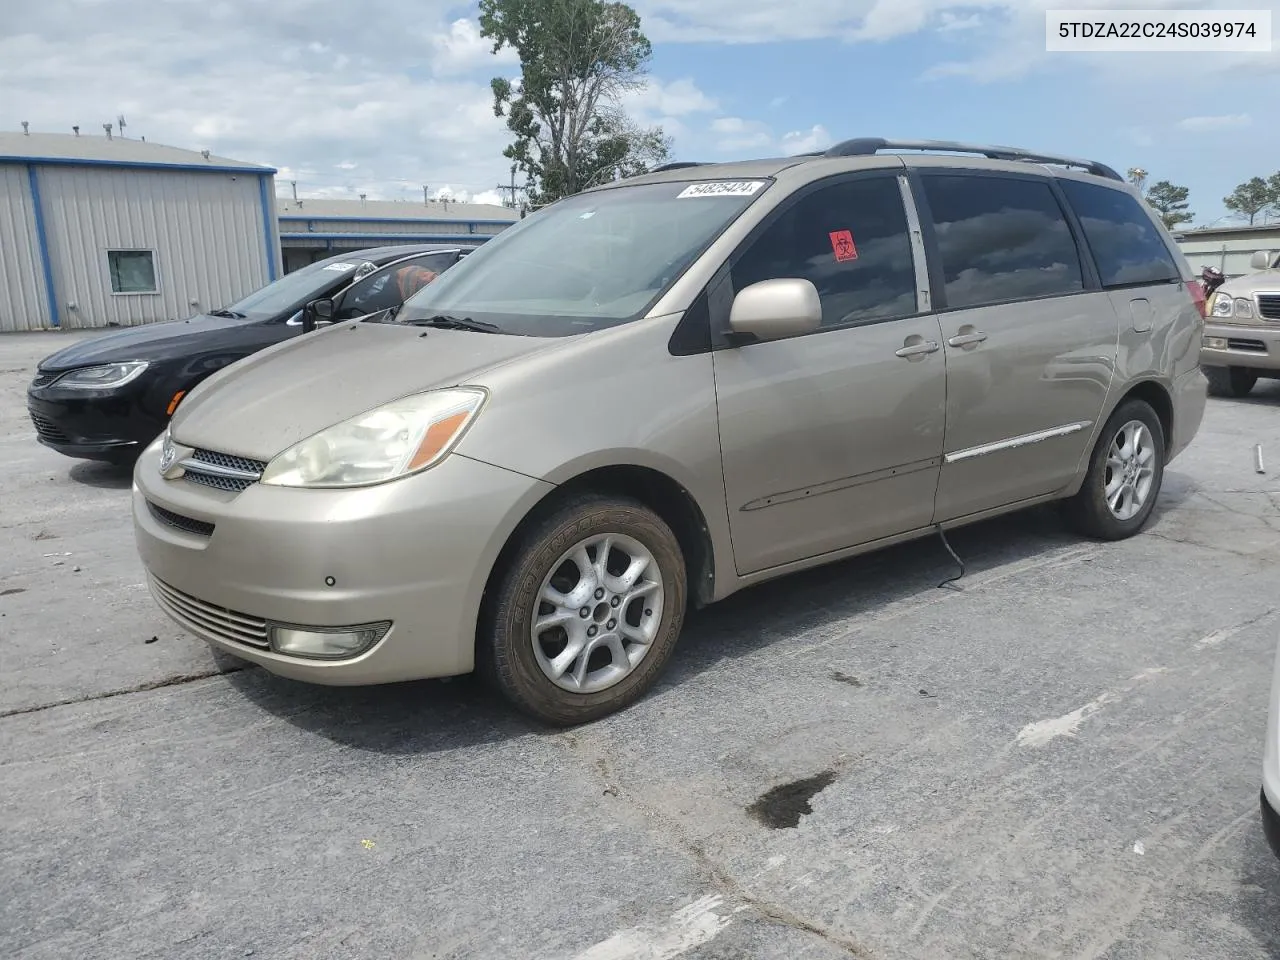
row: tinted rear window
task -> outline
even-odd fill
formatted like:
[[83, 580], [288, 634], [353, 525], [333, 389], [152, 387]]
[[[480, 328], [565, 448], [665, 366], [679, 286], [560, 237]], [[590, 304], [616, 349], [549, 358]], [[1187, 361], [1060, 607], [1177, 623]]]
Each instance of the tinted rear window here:
[[1064, 180], [1060, 183], [1080, 221], [1104, 287], [1163, 282], [1181, 278], [1178, 267], [1147, 212], [1136, 198], [1126, 192], [1081, 182]]
[[945, 278], [946, 305], [952, 309], [1074, 293], [1084, 289], [1081, 264], [1073, 236], [1058, 201], [1048, 183], [1030, 179], [977, 176], [930, 175], [923, 177]]

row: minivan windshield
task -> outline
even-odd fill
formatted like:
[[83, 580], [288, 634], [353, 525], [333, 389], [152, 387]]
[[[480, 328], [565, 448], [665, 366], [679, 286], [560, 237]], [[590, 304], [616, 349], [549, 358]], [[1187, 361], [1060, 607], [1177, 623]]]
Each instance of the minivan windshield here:
[[677, 182], [623, 186], [569, 197], [514, 224], [405, 302], [396, 319], [405, 323], [464, 320], [500, 333], [545, 337], [574, 335], [620, 324], [640, 317], [721, 232], [764, 192], [769, 180]]
[[322, 294], [338, 281], [350, 278], [365, 261], [357, 256], [339, 261], [321, 261], [301, 268], [257, 290], [219, 312], [228, 313], [255, 320], [269, 319], [286, 313], [291, 314]]

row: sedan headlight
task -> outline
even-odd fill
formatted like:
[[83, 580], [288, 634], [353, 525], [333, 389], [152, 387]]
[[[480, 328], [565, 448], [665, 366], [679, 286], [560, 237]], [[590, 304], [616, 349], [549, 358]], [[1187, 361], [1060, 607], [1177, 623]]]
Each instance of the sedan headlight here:
[[1233, 314], [1233, 302], [1231, 296], [1216, 291], [1213, 296], [1213, 300], [1210, 311], [1210, 316], [1216, 318], [1230, 318]]
[[57, 381], [58, 386], [86, 389], [116, 388], [124, 385], [135, 379], [148, 367], [148, 363], [143, 361], [131, 361], [98, 365], [74, 370], [61, 376]]
[[275, 457], [267, 466], [260, 481], [265, 484], [295, 487], [353, 487], [380, 483], [424, 470], [441, 461], [452, 449], [481, 409], [487, 394], [478, 388], [451, 388], [409, 396], [374, 409], [314, 434]]

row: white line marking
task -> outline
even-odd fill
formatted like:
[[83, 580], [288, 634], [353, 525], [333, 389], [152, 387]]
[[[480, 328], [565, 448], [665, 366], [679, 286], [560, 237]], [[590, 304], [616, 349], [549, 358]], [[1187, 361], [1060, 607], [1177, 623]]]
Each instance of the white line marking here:
[[1117, 699], [1124, 693], [1132, 690], [1137, 683], [1164, 672], [1166, 668], [1149, 668], [1132, 677], [1130, 684], [1115, 690], [1107, 691], [1080, 707], [1064, 715], [1027, 724], [1018, 732], [1016, 741], [1019, 746], [1040, 747], [1059, 737], [1075, 737], [1082, 723], [1107, 703]]
[[724, 898], [716, 893], [702, 897], [674, 913], [666, 924], [637, 926], [621, 931], [576, 955], [574, 960], [669, 960], [712, 940], [731, 922], [732, 915], [722, 915], [715, 910], [724, 906]]

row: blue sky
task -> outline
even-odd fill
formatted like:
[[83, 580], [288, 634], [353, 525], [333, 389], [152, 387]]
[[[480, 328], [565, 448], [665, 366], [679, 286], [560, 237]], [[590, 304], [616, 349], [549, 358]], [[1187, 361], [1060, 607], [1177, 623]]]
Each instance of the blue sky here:
[[[795, 152], [857, 135], [986, 141], [1096, 158], [1122, 170], [1134, 165], [1189, 187], [1197, 224], [1224, 217], [1221, 198], [1243, 179], [1280, 171], [1280, 117], [1275, 106], [1280, 54], [1046, 54], [1044, 10], [1063, 5], [1055, 0], [833, 0], [634, 0], [655, 50], [648, 84], [624, 103], [637, 118], [671, 132], [677, 158], [710, 160]], [[424, 183], [431, 194], [493, 202], [495, 184], [509, 180], [504, 123], [492, 114], [488, 79], [519, 74], [510, 55], [493, 56], [478, 34], [475, 5], [454, 0], [370, 0], [361, 10], [330, 0], [171, 0], [55, 0], [14, 6], [0, 40], [0, 84], [13, 128], [22, 119], [42, 131], [97, 130], [123, 112], [130, 135], [277, 166], [281, 193], [296, 179], [299, 195], [421, 200]], [[1149, 9], [1264, 7], [1280, 22], [1280, 0], [1144, 0]], [[1074, 6], [1129, 8], [1137, 1], [1076, 0]]]

